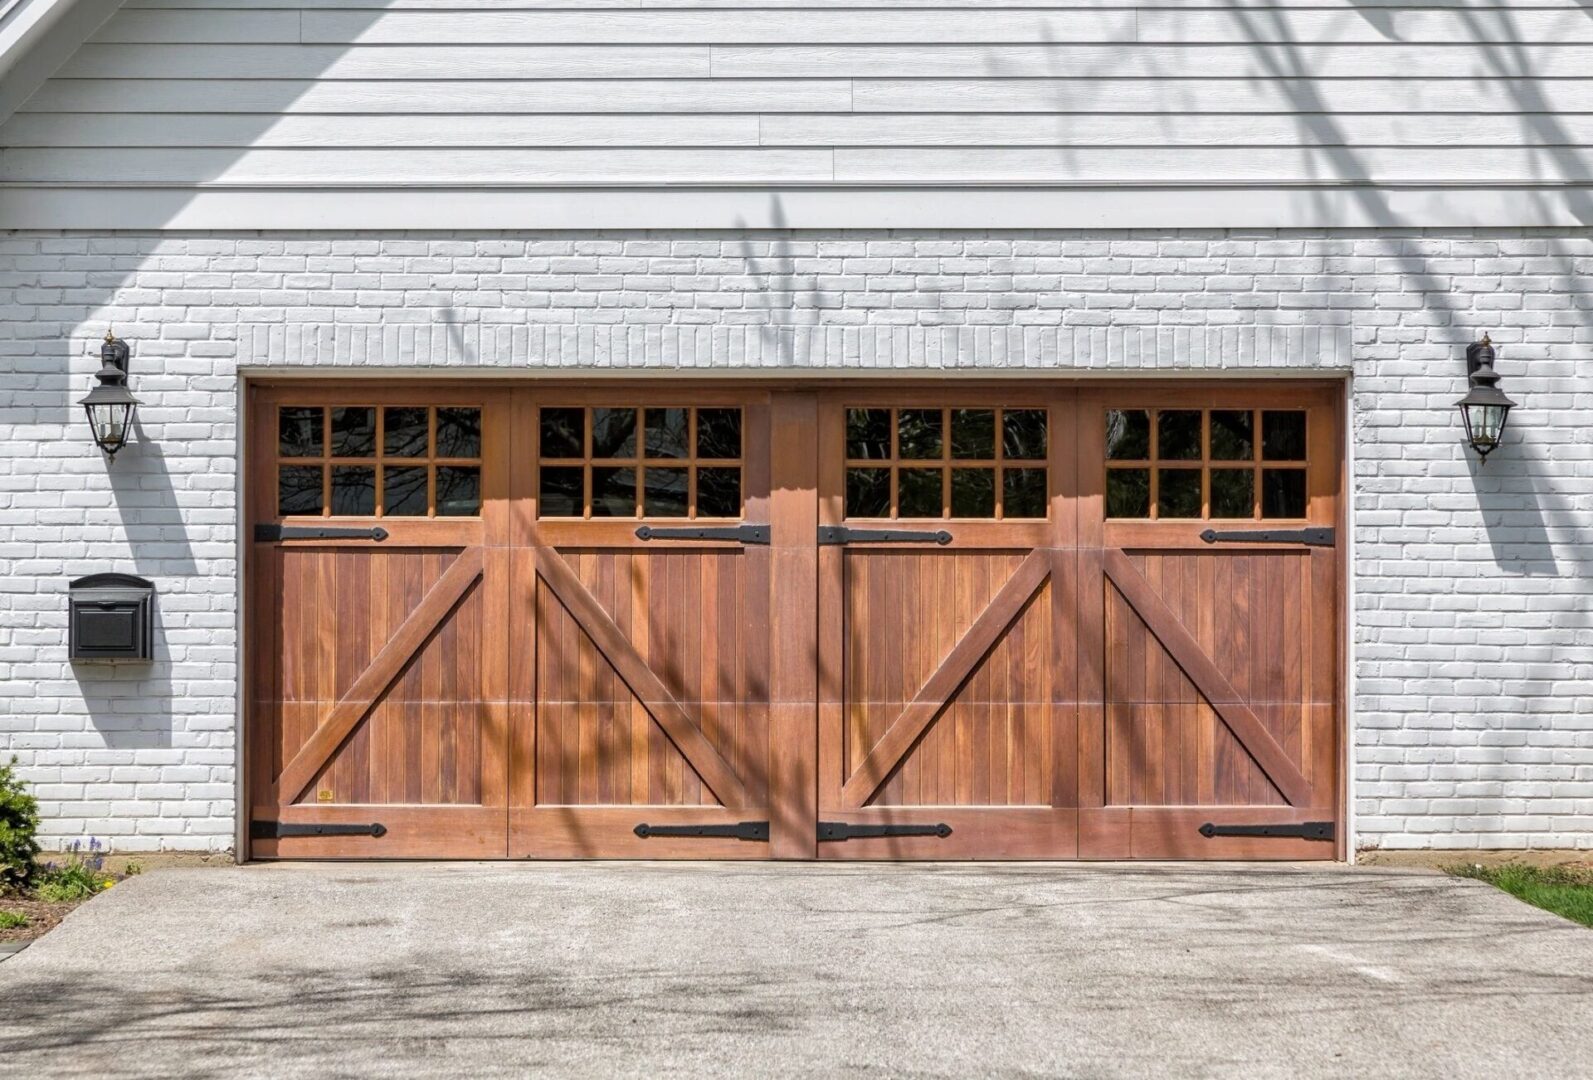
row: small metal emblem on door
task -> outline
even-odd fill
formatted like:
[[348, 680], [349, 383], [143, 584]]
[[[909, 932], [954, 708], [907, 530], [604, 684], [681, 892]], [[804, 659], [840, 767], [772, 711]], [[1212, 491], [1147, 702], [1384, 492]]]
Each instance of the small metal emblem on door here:
[[322, 789], [317, 792], [317, 800], [321, 803], [329, 803], [333, 801], [334, 795], [332, 790]]

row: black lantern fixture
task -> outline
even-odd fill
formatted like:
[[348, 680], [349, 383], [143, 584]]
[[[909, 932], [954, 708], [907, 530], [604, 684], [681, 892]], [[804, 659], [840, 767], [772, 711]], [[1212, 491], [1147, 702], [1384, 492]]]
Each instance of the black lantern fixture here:
[[108, 332], [100, 351], [102, 367], [96, 376], [100, 383], [80, 403], [85, 409], [95, 443], [112, 459], [125, 444], [129, 435], [134, 412], [139, 403], [127, 387], [127, 372], [130, 350], [126, 343]]
[[1467, 440], [1484, 464], [1488, 455], [1500, 445], [1509, 412], [1516, 403], [1496, 387], [1500, 377], [1494, 368], [1495, 350], [1486, 332], [1481, 341], [1468, 346], [1467, 359], [1470, 389], [1466, 396], [1456, 403], [1462, 414]]

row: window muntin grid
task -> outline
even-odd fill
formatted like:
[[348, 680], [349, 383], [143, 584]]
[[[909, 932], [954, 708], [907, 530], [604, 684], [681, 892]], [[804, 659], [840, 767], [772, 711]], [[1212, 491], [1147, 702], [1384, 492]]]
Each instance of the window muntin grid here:
[[737, 406], [546, 406], [539, 413], [538, 517], [582, 519], [629, 518], [739, 519], [744, 510], [744, 416]]
[[478, 516], [481, 503], [481, 408], [473, 406], [317, 405], [285, 405], [277, 409], [277, 516], [410, 518]]
[[883, 519], [1042, 520], [1049, 515], [1049, 413], [1043, 408], [933, 406], [929, 407], [882, 407], [856, 406], [845, 410], [844, 514], [847, 518]]
[[1141, 408], [1106, 411], [1106, 516], [1110, 519], [1169, 520], [1286, 520], [1306, 517], [1308, 456], [1307, 415], [1305, 409]]

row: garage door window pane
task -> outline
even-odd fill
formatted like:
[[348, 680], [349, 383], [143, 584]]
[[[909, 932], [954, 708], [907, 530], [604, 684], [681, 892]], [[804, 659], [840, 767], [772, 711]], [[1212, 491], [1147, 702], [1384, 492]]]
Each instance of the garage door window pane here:
[[1247, 411], [1215, 410], [1210, 413], [1210, 455], [1213, 460], [1247, 461], [1254, 457], [1253, 434], [1253, 413]]
[[689, 457], [688, 411], [683, 408], [646, 408], [645, 413], [645, 453], [647, 457], [676, 459]]
[[1045, 518], [1047, 510], [1047, 473], [1045, 469], [1018, 469], [1008, 468], [1003, 471], [1003, 517], [1008, 519]]
[[898, 422], [899, 458], [919, 460], [942, 457], [942, 411], [938, 409], [903, 409], [898, 411]]
[[650, 517], [687, 517], [689, 509], [688, 470], [684, 468], [667, 468], [649, 467], [645, 470], [644, 513]]
[[890, 470], [883, 468], [849, 468], [846, 472], [845, 512], [848, 517], [888, 517], [890, 513]]
[[428, 409], [421, 407], [389, 407], [384, 410], [383, 421], [383, 442], [384, 452], [387, 456], [406, 457], [426, 457], [428, 450]]
[[321, 466], [284, 466], [279, 469], [278, 500], [278, 512], [279, 516], [298, 515], [320, 515], [324, 509], [323, 494], [323, 472]]
[[940, 469], [901, 469], [898, 478], [898, 517], [941, 517], [943, 513], [943, 475]]
[[1157, 442], [1158, 460], [1200, 460], [1202, 456], [1201, 439], [1201, 412], [1197, 410], [1162, 410], [1157, 415]]
[[422, 467], [401, 467], [387, 466], [383, 472], [383, 512], [385, 516], [426, 516], [428, 511], [427, 470]]
[[991, 460], [995, 458], [995, 412], [991, 409], [954, 409], [952, 413], [952, 458]]
[[1265, 411], [1263, 415], [1262, 458], [1268, 461], [1304, 461], [1306, 454], [1306, 417], [1302, 411]]
[[540, 455], [546, 458], [581, 458], [584, 454], [585, 409], [580, 408], [546, 408], [541, 410], [540, 421]]
[[1003, 410], [1003, 456], [1009, 460], [1031, 460], [1042, 461], [1047, 457], [1048, 435], [1048, 413], [1043, 409]]
[[584, 470], [578, 466], [543, 466], [540, 471], [538, 502], [538, 512], [541, 517], [581, 517], [584, 512]]
[[1106, 426], [1106, 457], [1110, 460], [1148, 460], [1150, 456], [1149, 439], [1150, 425], [1148, 412], [1143, 410], [1112, 410], [1107, 413]]
[[700, 458], [725, 459], [735, 459], [741, 456], [742, 433], [741, 424], [741, 410], [733, 408], [706, 408], [697, 410], [697, 453]]
[[1109, 518], [1148, 518], [1150, 512], [1149, 469], [1112, 469], [1107, 472], [1106, 513]]
[[332, 457], [371, 457], [375, 456], [376, 410], [372, 407], [336, 407], [331, 410]]
[[334, 466], [331, 471], [331, 511], [333, 515], [367, 516], [375, 514], [375, 468], [368, 466]]
[[636, 512], [636, 481], [634, 468], [594, 467], [591, 472], [592, 478], [592, 517], [634, 517]]
[[698, 517], [737, 517], [741, 515], [740, 469], [732, 467], [705, 467], [698, 470], [697, 513]]
[[891, 457], [891, 414], [889, 409], [848, 409], [847, 414], [846, 441], [846, 454], [849, 459], [883, 460]]
[[1252, 518], [1254, 514], [1254, 475], [1251, 469], [1214, 469], [1211, 473], [1211, 517], [1216, 518]]
[[[953, 469], [952, 474], [952, 517], [983, 518], [993, 517], [995, 513], [995, 469]], [[991, 432], [993, 437], [993, 416]]]
[[437, 470], [437, 515], [442, 516], [474, 516], [480, 512], [480, 471], [478, 467], [450, 466], [440, 466]]
[[1198, 469], [1158, 470], [1158, 518], [1199, 518], [1202, 514], [1201, 485], [1201, 473]]
[[632, 458], [636, 457], [636, 408], [599, 408], [592, 411], [593, 436], [592, 457], [601, 459]]
[[279, 457], [321, 457], [323, 452], [323, 410], [318, 407], [284, 407], [279, 410]]
[[1306, 473], [1301, 469], [1267, 469], [1263, 471], [1262, 494], [1262, 517], [1267, 518], [1303, 518], [1306, 514]]
[[475, 408], [438, 408], [437, 413], [437, 441], [436, 456], [444, 458], [479, 458], [481, 451], [480, 410]]

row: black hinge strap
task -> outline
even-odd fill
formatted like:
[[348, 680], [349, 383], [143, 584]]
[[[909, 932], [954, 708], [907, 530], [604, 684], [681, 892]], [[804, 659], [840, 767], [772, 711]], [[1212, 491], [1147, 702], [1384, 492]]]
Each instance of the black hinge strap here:
[[770, 541], [770, 527], [766, 525], [718, 526], [694, 527], [660, 527], [644, 525], [637, 528], [635, 535], [642, 540], [730, 540], [752, 545], [768, 545]]
[[1310, 821], [1296, 824], [1239, 824], [1219, 825], [1208, 822], [1199, 827], [1199, 831], [1205, 838], [1224, 837], [1300, 838], [1309, 840], [1332, 841], [1335, 837], [1335, 827], [1332, 821]]
[[818, 821], [817, 839], [821, 842], [842, 841], [857, 838], [872, 838], [930, 836], [944, 839], [952, 834], [952, 828], [945, 823], [925, 824], [859, 824], [831, 821]]
[[253, 820], [250, 830], [251, 838], [259, 840], [299, 837], [346, 836], [368, 836], [378, 838], [386, 834], [388, 829], [380, 822], [365, 824], [318, 823], [291, 823], [269, 820]]
[[1292, 530], [1234, 530], [1220, 531], [1208, 529], [1200, 533], [1200, 539], [1209, 544], [1219, 542], [1275, 543], [1298, 543], [1310, 546], [1331, 547], [1335, 545], [1335, 529], [1331, 527], [1311, 527]]
[[933, 530], [870, 529], [831, 525], [821, 525], [818, 529], [818, 545], [839, 545], [857, 543], [932, 543], [943, 545], [950, 543], [953, 538], [951, 533], [945, 530]]
[[365, 528], [339, 527], [290, 526], [271, 524], [256, 524], [253, 537], [257, 541], [271, 541], [301, 539], [366, 539], [381, 541], [388, 537], [389, 532], [380, 526]]
[[748, 841], [768, 841], [770, 833], [770, 823], [766, 821], [746, 821], [733, 824], [674, 825], [652, 825], [641, 823], [634, 827], [634, 834], [643, 839], [654, 837], [727, 838]]

